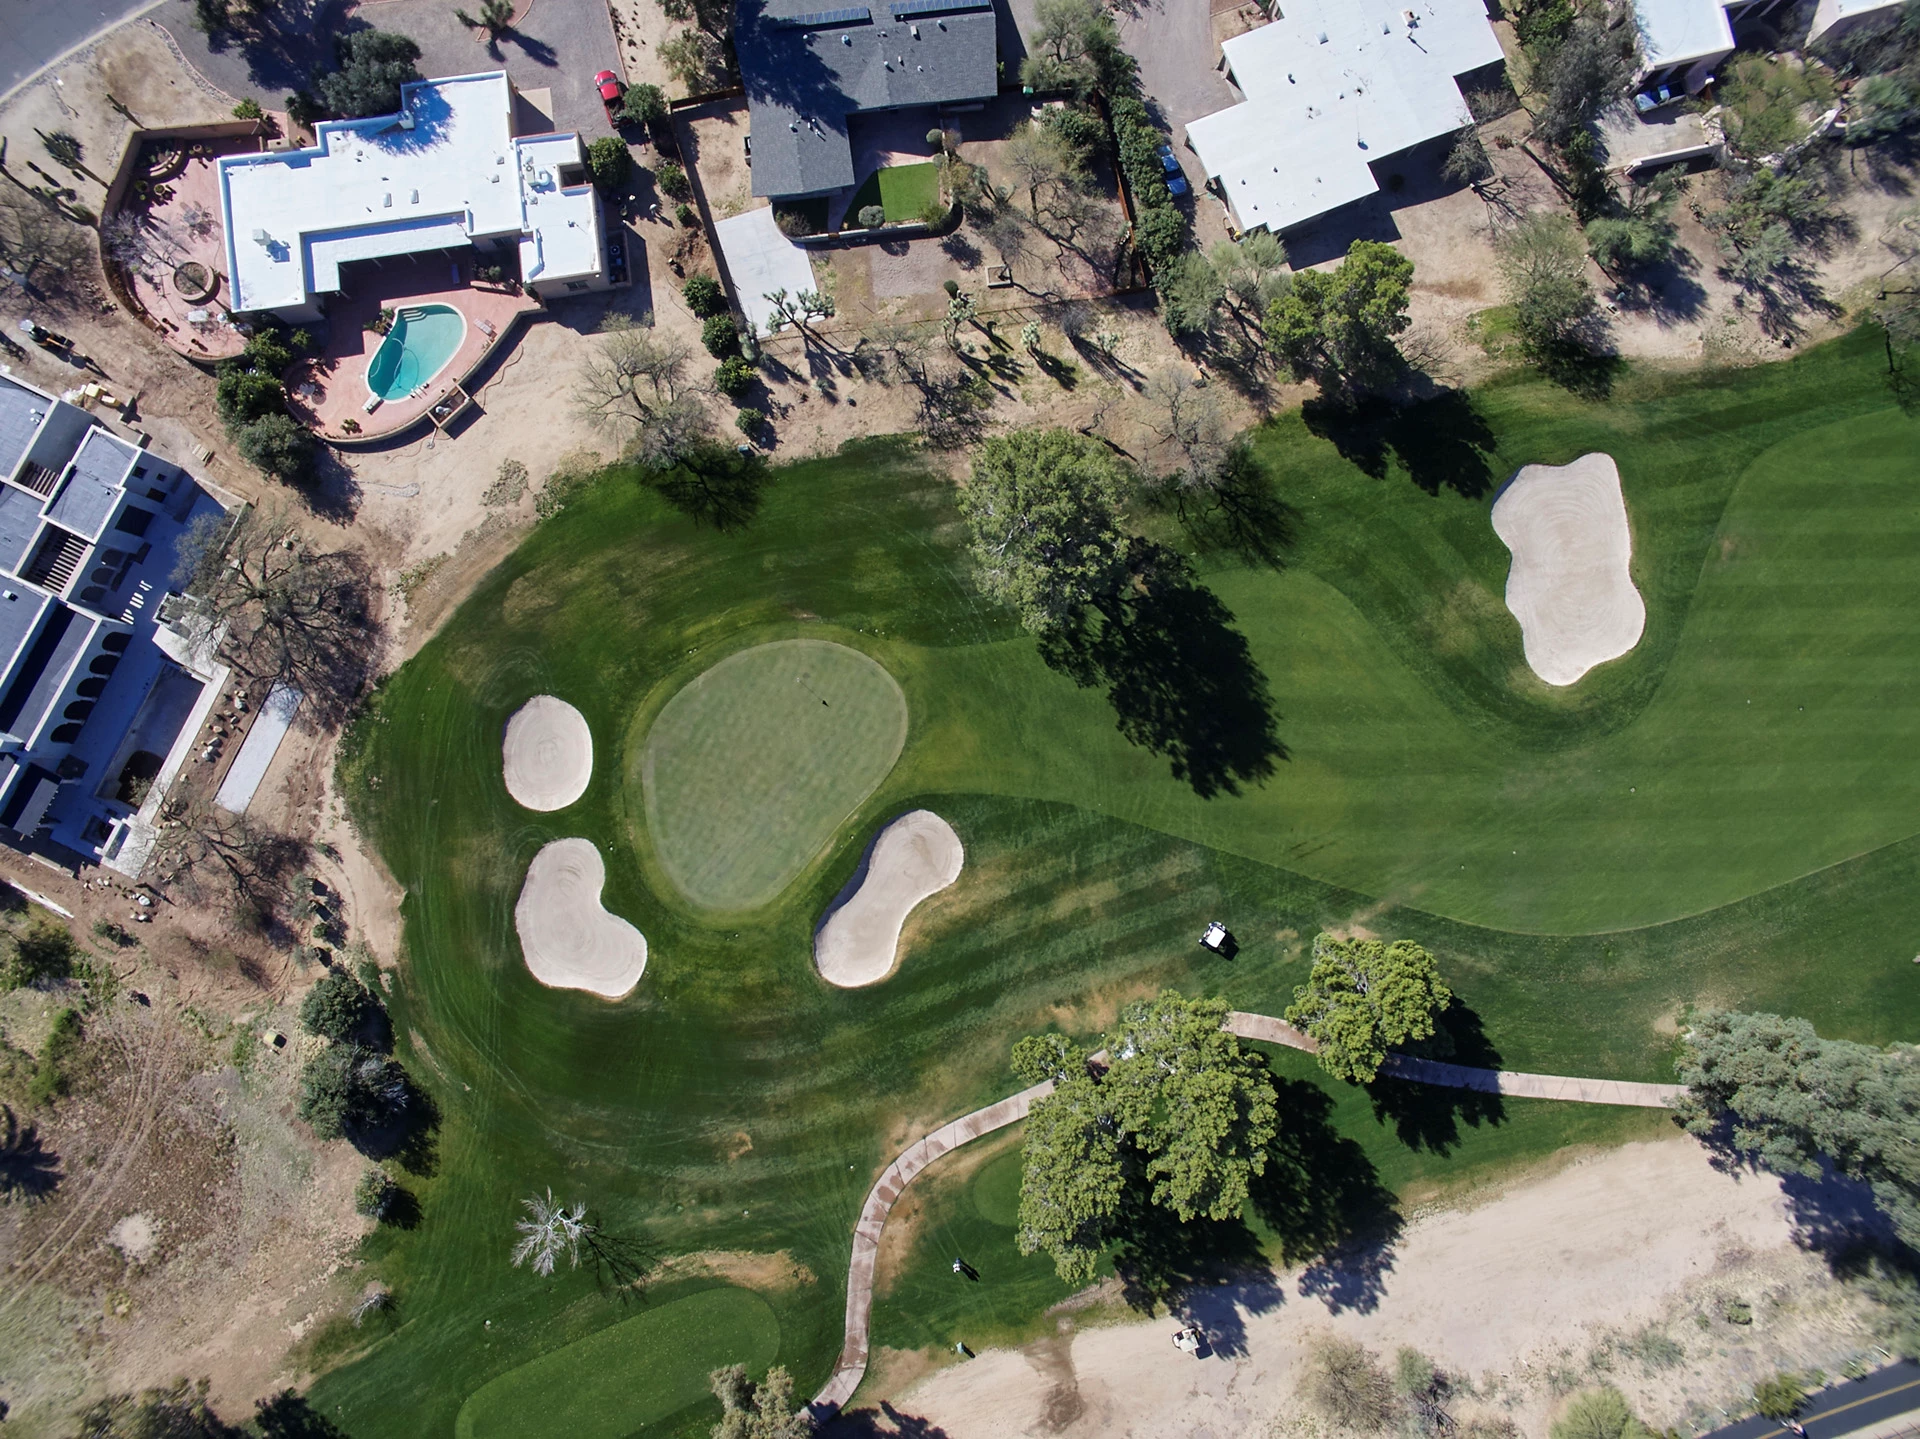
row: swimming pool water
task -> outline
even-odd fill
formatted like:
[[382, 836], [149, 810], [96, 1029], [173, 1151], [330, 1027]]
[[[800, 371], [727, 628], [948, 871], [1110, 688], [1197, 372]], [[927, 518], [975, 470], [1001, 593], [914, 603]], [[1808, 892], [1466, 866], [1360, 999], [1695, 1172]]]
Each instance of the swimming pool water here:
[[433, 304], [402, 307], [367, 369], [367, 381], [371, 392], [384, 400], [399, 400], [435, 377], [453, 357], [464, 337], [466, 323], [463, 316], [451, 306]]

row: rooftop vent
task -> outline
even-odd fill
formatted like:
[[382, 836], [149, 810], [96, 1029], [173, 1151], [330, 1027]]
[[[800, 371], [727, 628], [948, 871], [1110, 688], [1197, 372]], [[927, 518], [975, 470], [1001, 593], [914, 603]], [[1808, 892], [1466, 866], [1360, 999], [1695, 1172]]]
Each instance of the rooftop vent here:
[[264, 247], [270, 246], [272, 242], [271, 237], [265, 229], [256, 228], [252, 234], [254, 242]]
[[850, 34], [843, 34], [841, 38], [844, 46], [851, 47], [852, 43], [852, 38]]

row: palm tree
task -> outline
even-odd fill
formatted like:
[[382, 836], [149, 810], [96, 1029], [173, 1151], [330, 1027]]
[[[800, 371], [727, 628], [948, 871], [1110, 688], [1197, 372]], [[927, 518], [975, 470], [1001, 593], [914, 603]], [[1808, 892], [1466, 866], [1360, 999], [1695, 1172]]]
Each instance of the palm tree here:
[[483, 0], [479, 15], [475, 17], [461, 8], [455, 9], [456, 20], [471, 29], [483, 29], [487, 31], [489, 46], [495, 46], [502, 35], [513, 30], [514, 0]]
[[513, 1249], [512, 1262], [516, 1268], [530, 1261], [535, 1272], [543, 1277], [552, 1275], [558, 1257], [564, 1252], [571, 1267], [578, 1267], [580, 1246], [596, 1232], [596, 1226], [585, 1223], [586, 1205], [562, 1206], [555, 1201], [549, 1187], [544, 1196], [533, 1196], [521, 1201], [531, 1217], [516, 1223], [515, 1228], [522, 1236]]

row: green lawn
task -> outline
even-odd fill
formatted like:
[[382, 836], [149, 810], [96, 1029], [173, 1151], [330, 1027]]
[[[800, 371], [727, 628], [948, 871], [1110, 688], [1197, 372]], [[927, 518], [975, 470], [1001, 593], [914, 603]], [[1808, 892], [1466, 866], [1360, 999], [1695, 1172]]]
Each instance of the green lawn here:
[[[315, 1386], [316, 1402], [355, 1435], [448, 1433], [470, 1396], [541, 1355], [585, 1375], [576, 1342], [634, 1318], [609, 1276], [584, 1269], [540, 1281], [507, 1265], [518, 1198], [542, 1187], [587, 1203], [608, 1234], [649, 1254], [778, 1255], [808, 1280], [760, 1290], [778, 1325], [777, 1354], [810, 1393], [838, 1352], [850, 1229], [872, 1177], [907, 1137], [1011, 1090], [1010, 1041], [1054, 1022], [1089, 1036], [1121, 1000], [1166, 983], [1272, 1013], [1285, 1005], [1316, 929], [1353, 919], [1433, 946], [1464, 1005], [1454, 1035], [1470, 1061], [1649, 1080], [1669, 1074], [1671, 1018], [1701, 999], [1804, 1013], [1828, 1033], [1886, 1042], [1920, 1026], [1920, 843], [1910, 804], [1920, 760], [1920, 508], [1912, 501], [1916, 429], [1885, 398], [1877, 337], [1863, 333], [1781, 364], [1702, 379], [1629, 375], [1604, 405], [1522, 378], [1335, 443], [1288, 414], [1255, 437], [1292, 529], [1279, 569], [1148, 514], [1155, 532], [1189, 550], [1265, 680], [1286, 754], [1267, 781], [1201, 800], [1160, 755], [1123, 737], [1105, 689], [1075, 687], [969, 585], [949, 486], [894, 443], [780, 470], [752, 524], [718, 534], [617, 473], [537, 531], [384, 688], [343, 761], [342, 788], [404, 888], [409, 964], [394, 1008], [404, 1059], [434, 1092], [444, 1120], [419, 1228], [369, 1240], [374, 1269], [398, 1294], [398, 1318]], [[724, 655], [802, 637], [868, 654], [907, 697], [901, 758], [772, 903], [721, 921], [655, 877], [633, 765], [669, 702]], [[1291, 1143], [1317, 1178], [1308, 1195], [1268, 1194], [1214, 1249], [1307, 1257], [1364, 1214], [1578, 1144], [1663, 1132], [1663, 1117], [1384, 1085], [1371, 1094], [1321, 1082], [1304, 1057], [1279, 1053]], [[1532, 680], [1501, 598], [1508, 556], [1487, 521], [1494, 486], [1522, 462], [1560, 463], [1597, 447], [1620, 462], [1649, 624], [1638, 649], [1563, 692]], [[1005, 1162], [991, 1158], [964, 1182], [932, 1173], [905, 1267], [875, 1309], [875, 1343], [909, 1347], [1024, 1333], [1060, 1294], [1047, 1266], [1018, 1259], [1008, 1242]], [[893, 979], [867, 990], [829, 990], [809, 964], [811, 929], [879, 823], [913, 805], [945, 815], [967, 845], [967, 871], [919, 912], [916, 940]], [[648, 974], [620, 1004], [536, 986], [516, 951], [510, 909], [531, 855], [566, 834], [592, 838], [607, 859], [605, 904], [648, 934]], [[499, 777], [501, 724], [542, 691], [578, 705], [599, 737], [606, 780], [625, 736], [625, 783], [595, 783], [561, 823], [514, 807]], [[1229, 921], [1243, 947], [1228, 965], [1193, 943], [1211, 917]], [[696, 1398], [646, 1431], [702, 1434], [715, 1406]], [[1174, 723], [1204, 724], [1173, 689], [1148, 687]], [[651, 1313], [719, 1279], [649, 1289]], [[954, 1245], [983, 1272], [981, 1285], [955, 1287]], [[1178, 644], [1139, 652], [1183, 674]], [[768, 1358], [744, 1327], [736, 1358]]]
[[930, 205], [938, 201], [938, 164], [932, 162], [884, 167], [870, 174], [862, 183], [847, 207], [845, 224], [856, 224], [860, 209], [877, 204], [882, 206], [888, 223], [918, 220]]
[[906, 699], [886, 670], [858, 650], [813, 640], [791, 640], [751, 647], [716, 663], [672, 696], [656, 717], [643, 712], [633, 723], [628, 783], [644, 790], [647, 837], [659, 866], [675, 887], [698, 906], [718, 910], [749, 910], [776, 898], [883, 780], [900, 755], [909, 724]]

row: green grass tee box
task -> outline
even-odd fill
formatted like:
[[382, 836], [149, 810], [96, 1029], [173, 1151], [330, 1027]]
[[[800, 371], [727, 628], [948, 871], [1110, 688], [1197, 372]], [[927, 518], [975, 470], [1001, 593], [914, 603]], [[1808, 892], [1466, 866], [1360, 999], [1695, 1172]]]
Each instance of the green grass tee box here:
[[647, 821], [659, 864], [674, 885], [696, 905], [715, 910], [750, 910], [776, 898], [832, 838], [838, 827], [884, 780], [901, 754], [908, 730], [907, 701], [895, 680], [876, 661], [846, 646], [815, 640], [793, 640], [758, 646], [731, 656], [693, 680], [664, 706], [648, 733], [641, 763]]
[[780, 1324], [766, 1300], [749, 1290], [727, 1287], [705, 1290], [617, 1324], [548, 1353], [498, 1377], [471, 1395], [461, 1409], [455, 1426], [456, 1439], [621, 1439], [700, 1401], [707, 1395], [711, 1370], [740, 1362], [756, 1375], [770, 1364], [779, 1348]]
[[857, 223], [860, 209], [876, 204], [882, 205], [887, 222], [894, 223], [919, 219], [928, 206], [938, 199], [938, 166], [931, 162], [882, 168], [867, 177], [846, 209], [847, 223]]

